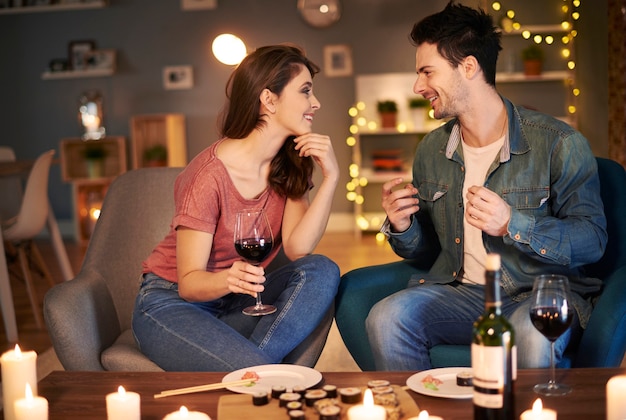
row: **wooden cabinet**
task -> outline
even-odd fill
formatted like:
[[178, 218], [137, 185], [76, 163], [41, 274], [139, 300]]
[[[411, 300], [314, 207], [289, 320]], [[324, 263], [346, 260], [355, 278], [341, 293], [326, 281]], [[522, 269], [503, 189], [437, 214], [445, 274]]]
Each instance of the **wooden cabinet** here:
[[126, 139], [119, 137], [105, 137], [105, 139], [85, 141], [79, 138], [71, 138], [60, 140], [61, 173], [63, 181], [71, 183], [72, 187], [74, 235], [77, 242], [84, 245], [88, 243], [99, 214], [104, 197], [112, 180], [127, 170]]
[[[186, 166], [187, 162], [186, 130], [185, 123], [185, 116], [181, 114], [157, 114], [153, 115], [138, 115], [131, 118], [130, 123], [132, 154], [132, 165], [133, 169], [149, 166], [162, 166], [179, 167]], [[154, 163], [149, 160], [147, 156], [161, 148], [165, 154], [165, 160], [162, 162]]]

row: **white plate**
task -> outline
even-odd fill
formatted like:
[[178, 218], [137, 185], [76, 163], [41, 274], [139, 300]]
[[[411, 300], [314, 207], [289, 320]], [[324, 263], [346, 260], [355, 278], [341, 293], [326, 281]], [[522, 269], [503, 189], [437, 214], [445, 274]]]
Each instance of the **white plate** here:
[[231, 391], [238, 393], [253, 394], [260, 391], [264, 391], [271, 393], [272, 386], [285, 386], [288, 391], [297, 385], [309, 388], [318, 384], [322, 379], [321, 373], [313, 369], [304, 366], [285, 364], [271, 364], [250, 367], [232, 372], [223, 377], [222, 382], [228, 382], [241, 380], [243, 375], [249, 371], [256, 372], [260, 379], [250, 386], [240, 386], [226, 387]]
[[[474, 389], [470, 386], [458, 386], [456, 382], [456, 377], [459, 372], [471, 372], [471, 368], [463, 367], [452, 367], [446, 368], [433, 369], [416, 373], [408, 378], [406, 383], [409, 388], [414, 391], [421, 394], [430, 396], [455, 399], [463, 399], [472, 398]], [[429, 375], [443, 383], [433, 387], [428, 387], [422, 382]]]

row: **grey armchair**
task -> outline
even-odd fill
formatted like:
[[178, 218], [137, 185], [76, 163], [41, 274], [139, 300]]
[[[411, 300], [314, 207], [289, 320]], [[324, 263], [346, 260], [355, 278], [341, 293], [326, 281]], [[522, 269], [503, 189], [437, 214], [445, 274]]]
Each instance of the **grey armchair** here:
[[[44, 298], [44, 316], [54, 349], [65, 370], [82, 371], [158, 371], [163, 370], [142, 354], [136, 346], [131, 330], [131, 318], [135, 297], [139, 287], [142, 261], [167, 232], [174, 212], [173, 190], [175, 179], [182, 168], [145, 168], [127, 172], [115, 179], [108, 190], [97, 225], [89, 243], [82, 267], [75, 278], [51, 288]], [[334, 314], [331, 309], [325, 319], [309, 337], [288, 355], [283, 362], [314, 367], [325, 344]]]

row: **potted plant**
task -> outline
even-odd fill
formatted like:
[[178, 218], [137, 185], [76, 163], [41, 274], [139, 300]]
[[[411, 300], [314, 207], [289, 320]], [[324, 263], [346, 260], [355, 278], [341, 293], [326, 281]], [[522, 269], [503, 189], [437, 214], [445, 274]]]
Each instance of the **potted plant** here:
[[428, 109], [430, 106], [430, 101], [420, 96], [421, 97], [417, 97], [409, 98], [408, 102], [408, 106], [410, 111], [413, 122], [413, 126], [414, 130], [419, 131], [425, 129], [425, 125], [428, 117]]
[[396, 101], [391, 100], [386, 100], [382, 101], [378, 101], [377, 105], [377, 109], [379, 114], [381, 118], [381, 124], [382, 128], [395, 128], [397, 123], [397, 114], [398, 110]]
[[104, 176], [104, 164], [107, 153], [106, 149], [102, 145], [95, 143], [88, 142], [85, 147], [83, 154], [87, 167], [87, 173], [89, 178], [98, 178]]
[[148, 167], [158, 167], [167, 166], [167, 149], [163, 144], [157, 144], [147, 149], [146, 148], [143, 155], [144, 165]]
[[542, 74], [542, 65], [544, 58], [544, 52], [542, 48], [537, 44], [532, 43], [527, 47], [522, 50], [522, 58], [524, 66], [524, 74], [530, 76], [536, 76]]

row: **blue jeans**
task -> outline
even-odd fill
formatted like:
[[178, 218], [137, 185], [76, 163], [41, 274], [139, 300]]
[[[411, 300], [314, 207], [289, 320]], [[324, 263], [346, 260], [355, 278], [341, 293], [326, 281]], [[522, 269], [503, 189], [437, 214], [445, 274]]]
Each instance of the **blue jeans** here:
[[[429, 355], [430, 348], [440, 344], [470, 345], [472, 341], [472, 332], [473, 322], [484, 312], [484, 295], [483, 286], [456, 283], [444, 284], [414, 285], [409, 282], [409, 287], [378, 302], [371, 310], [366, 321], [366, 327], [377, 370], [404, 371], [420, 371], [432, 368]], [[550, 343], [531, 323], [529, 313], [531, 298], [518, 303], [513, 301], [502, 290], [501, 297], [503, 314], [514, 326], [519, 368], [541, 368], [550, 366]], [[572, 329], [579, 328], [576, 316], [571, 328], [558, 339], [555, 344], [556, 364], [562, 355], [569, 341]]]
[[214, 301], [204, 302], [188, 302], [178, 295], [178, 284], [160, 278], [153, 274], [145, 274], [136, 300], [132, 322], [133, 333], [142, 352], [166, 371], [231, 371], [256, 365], [278, 363], [314, 330], [334, 302], [340, 277], [337, 265], [326, 257], [319, 255], [310, 255], [288, 264], [266, 275], [265, 290], [262, 294], [263, 303], [273, 303], [278, 309], [274, 314], [257, 317], [243, 315], [242, 309], [255, 303], [255, 299], [249, 295], [232, 293]]

